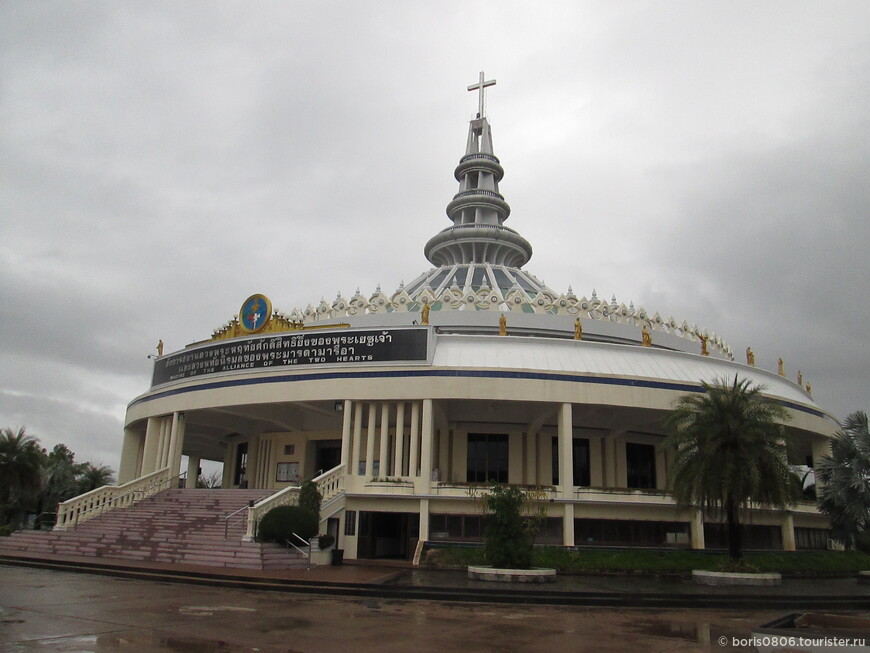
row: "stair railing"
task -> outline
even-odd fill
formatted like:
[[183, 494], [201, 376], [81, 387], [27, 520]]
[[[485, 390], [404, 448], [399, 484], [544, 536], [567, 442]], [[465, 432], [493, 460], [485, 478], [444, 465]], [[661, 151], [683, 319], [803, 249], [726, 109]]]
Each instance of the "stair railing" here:
[[308, 552], [307, 553], [301, 548], [295, 544], [289, 539], [285, 540], [288, 547], [292, 547], [307, 559], [307, 569], [311, 570], [311, 544], [310, 540], [307, 541], [296, 533], [292, 531], [291, 535], [304, 544], [302, 545], [308, 548]]
[[246, 515], [239, 518], [231, 522], [230, 521], [233, 517], [247, 510], [254, 505], [255, 501], [251, 500], [248, 504], [236, 510], [229, 513], [223, 517], [225, 524], [225, 531], [224, 538], [228, 540], [228, 533], [229, 527], [240, 523], [246, 519]]
[[[273, 508], [284, 505], [298, 505], [299, 486], [289, 486], [274, 494], [261, 500], [248, 508], [247, 517], [248, 521], [246, 534], [244, 539], [251, 542], [256, 538], [257, 525], [264, 514]], [[321, 495], [322, 505], [344, 491], [345, 465], [340, 465], [312, 479]]]
[[75, 529], [78, 524], [117, 508], [129, 507], [145, 498], [171, 487], [174, 480], [186, 478], [186, 472], [171, 477], [169, 466], [161, 469], [118, 486], [104, 486], [63, 502], [59, 504], [55, 526], [55, 530]]

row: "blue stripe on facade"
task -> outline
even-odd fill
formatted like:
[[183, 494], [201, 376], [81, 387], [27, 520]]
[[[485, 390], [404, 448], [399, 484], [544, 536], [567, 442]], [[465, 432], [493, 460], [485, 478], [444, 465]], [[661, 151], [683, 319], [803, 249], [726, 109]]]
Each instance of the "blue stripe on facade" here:
[[[128, 405], [130, 407], [149, 401], [176, 395], [222, 388], [277, 383], [323, 380], [352, 379], [447, 377], [458, 378], [490, 378], [555, 381], [656, 389], [684, 392], [702, 392], [702, 386], [683, 383], [665, 382], [627, 378], [533, 372], [441, 369], [352, 372], [328, 372], [253, 378], [243, 378], [210, 382], [195, 386], [167, 390], [135, 400]], [[826, 417], [823, 412], [787, 401], [778, 401], [784, 406], [819, 417]]]

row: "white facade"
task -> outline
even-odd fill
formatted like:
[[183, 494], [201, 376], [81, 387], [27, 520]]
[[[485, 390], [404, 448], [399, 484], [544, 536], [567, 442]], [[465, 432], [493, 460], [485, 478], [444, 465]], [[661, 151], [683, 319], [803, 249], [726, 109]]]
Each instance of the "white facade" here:
[[[430, 240], [425, 250], [436, 267], [389, 296], [379, 290], [369, 298], [358, 295], [259, 320], [257, 330], [233, 322], [207, 341], [157, 359], [155, 385], [128, 406], [119, 481], [126, 482], [167, 467], [177, 472], [185, 455], [192, 476], [202, 459], [224, 460], [224, 487], [286, 488], [326, 471], [332, 485], [322, 516], [348, 557], [411, 557], [419, 541], [473, 541], [480, 536], [479, 506], [468, 490], [490, 480], [544, 487], [549, 497], [548, 525], [538, 541], [575, 545], [705, 546], [705, 526], [699, 513], [676, 505], [666, 491], [671, 455], [660, 446], [665, 436], [661, 422], [680, 395], [701, 390], [701, 382], [737, 376], [765, 386], [765, 394], [785, 404], [791, 417], [786, 427], [795, 442], [793, 464], [815, 463], [825, 452], [838, 423], [815, 404], [808, 390], [778, 374], [735, 362], [728, 347], [715, 335], [631, 306], [553, 292], [520, 267], [532, 256], [529, 242], [503, 224], [510, 210], [497, 188], [504, 171], [493, 154], [489, 122], [479, 116], [471, 122], [467, 150], [455, 172], [461, 190], [447, 207], [453, 224]], [[754, 510], [751, 519], [757, 545], [787, 548], [817, 545], [827, 524], [809, 502], [787, 511]], [[706, 539], [717, 537], [708, 525]]]

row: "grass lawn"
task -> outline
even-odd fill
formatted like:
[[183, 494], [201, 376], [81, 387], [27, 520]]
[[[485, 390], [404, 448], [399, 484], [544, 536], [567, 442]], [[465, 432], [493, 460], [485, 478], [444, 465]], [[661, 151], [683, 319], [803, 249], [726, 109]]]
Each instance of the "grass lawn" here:
[[[727, 553], [711, 553], [687, 550], [606, 549], [591, 549], [571, 550], [558, 547], [536, 547], [533, 556], [533, 566], [556, 568], [561, 571], [580, 573], [613, 572], [670, 573], [689, 573], [694, 569], [721, 570], [728, 562]], [[805, 574], [852, 573], [862, 570], [870, 570], [870, 554], [860, 552], [808, 551], [791, 552], [773, 551], [745, 554], [744, 559], [750, 566], [761, 572], [779, 572]], [[439, 567], [461, 567], [486, 564], [481, 546], [446, 546], [427, 548], [427, 563]]]

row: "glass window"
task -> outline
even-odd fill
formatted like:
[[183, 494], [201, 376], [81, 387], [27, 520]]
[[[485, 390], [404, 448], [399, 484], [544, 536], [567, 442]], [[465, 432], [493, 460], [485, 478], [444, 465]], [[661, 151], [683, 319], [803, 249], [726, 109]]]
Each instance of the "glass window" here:
[[651, 489], [656, 489], [655, 445], [628, 442], [626, 448], [627, 484], [628, 488]]
[[497, 268], [493, 268], [493, 271], [495, 278], [497, 286], [506, 292], [513, 288], [513, 281], [509, 279], [506, 273], [501, 269]]
[[[573, 485], [587, 487], [591, 484], [590, 477], [590, 465], [589, 440], [585, 438], [574, 438], [572, 443], [573, 455]], [[552, 442], [552, 467], [553, 485], [559, 485], [559, 456], [558, 437], [553, 437]]]
[[473, 271], [472, 284], [473, 289], [478, 290], [483, 284], [484, 280], [486, 280], [487, 285], [491, 285], [486, 271], [485, 267], [481, 266], [475, 266]]
[[467, 482], [476, 483], [496, 482], [503, 483], [508, 483], [508, 467], [509, 449], [508, 436], [504, 434], [468, 434], [467, 447]]

